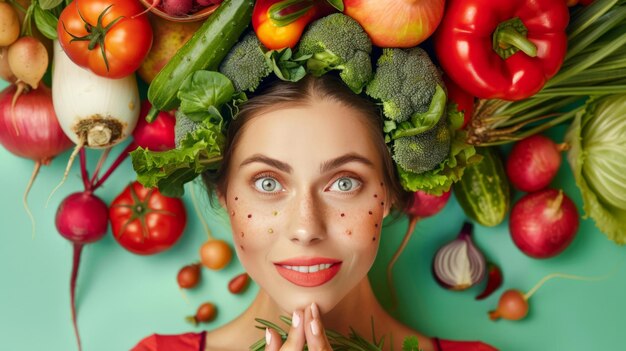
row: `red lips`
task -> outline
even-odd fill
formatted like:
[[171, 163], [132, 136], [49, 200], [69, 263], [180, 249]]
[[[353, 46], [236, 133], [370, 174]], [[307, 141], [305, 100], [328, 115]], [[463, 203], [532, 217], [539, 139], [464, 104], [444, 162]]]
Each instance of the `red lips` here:
[[[296, 285], [304, 287], [314, 287], [324, 284], [332, 279], [339, 271], [341, 267], [341, 261], [335, 259], [319, 257], [298, 257], [274, 263], [279, 274], [287, 280]], [[316, 272], [301, 272], [284, 267], [287, 266], [308, 266], [321, 265], [323, 264], [330, 264], [330, 268], [321, 269]]]

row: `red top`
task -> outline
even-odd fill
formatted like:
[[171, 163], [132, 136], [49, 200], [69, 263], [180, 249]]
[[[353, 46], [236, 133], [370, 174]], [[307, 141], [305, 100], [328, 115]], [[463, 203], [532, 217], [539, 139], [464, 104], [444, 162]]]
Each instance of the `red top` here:
[[[204, 351], [206, 335], [206, 331], [198, 333], [188, 333], [176, 335], [164, 335], [154, 334], [140, 341], [131, 351]], [[433, 338], [438, 351], [499, 351], [496, 348], [478, 341], [453, 341]]]

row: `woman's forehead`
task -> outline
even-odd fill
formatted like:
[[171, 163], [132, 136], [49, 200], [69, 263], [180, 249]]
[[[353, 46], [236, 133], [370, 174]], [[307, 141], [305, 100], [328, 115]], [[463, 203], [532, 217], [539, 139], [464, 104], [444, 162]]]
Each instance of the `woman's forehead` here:
[[[295, 162], [323, 162], [350, 153], [355, 153], [370, 159], [375, 166], [380, 167], [380, 156], [372, 139], [372, 133], [368, 130], [364, 121], [366, 117], [361, 115], [359, 111], [332, 101], [317, 101], [307, 105], [283, 107], [268, 111], [251, 119], [243, 130], [234, 154], [234, 161], [239, 163], [252, 155], [260, 154], [290, 163]], [[238, 163], [233, 166], [238, 167]]]

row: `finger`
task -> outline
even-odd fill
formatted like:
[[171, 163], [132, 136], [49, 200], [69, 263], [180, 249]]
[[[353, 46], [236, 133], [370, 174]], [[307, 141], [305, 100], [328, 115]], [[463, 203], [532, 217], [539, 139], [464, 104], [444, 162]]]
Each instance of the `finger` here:
[[266, 345], [264, 350], [267, 351], [279, 351], [282, 345], [282, 339], [279, 333], [275, 330], [271, 328], [266, 328], [265, 339], [266, 337]]
[[307, 327], [305, 330], [306, 340], [309, 351], [331, 351], [332, 349], [324, 330], [321, 320], [318, 306], [313, 302], [310, 307], [305, 310], [305, 323]]
[[288, 336], [284, 343], [280, 349], [280, 351], [302, 351], [306, 341], [305, 336], [303, 319], [304, 312], [301, 310], [297, 310], [293, 312], [292, 319], [292, 323], [288, 333]]

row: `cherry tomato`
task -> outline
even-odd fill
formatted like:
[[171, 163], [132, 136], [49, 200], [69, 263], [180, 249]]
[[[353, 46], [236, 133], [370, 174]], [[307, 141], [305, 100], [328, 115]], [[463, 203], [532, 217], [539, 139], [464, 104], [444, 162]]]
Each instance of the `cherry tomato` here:
[[63, 49], [73, 62], [80, 66], [88, 69], [100, 76], [111, 78], [121, 78], [129, 75], [139, 68], [151, 48], [153, 35], [152, 30], [146, 14], [141, 14], [145, 9], [138, 0], [75, 0], [64, 9], [59, 18], [57, 29], [58, 38]]
[[114, 237], [121, 246], [134, 253], [142, 255], [148, 255], [158, 253], [170, 248], [176, 243], [183, 233], [187, 220], [186, 211], [183, 203], [180, 199], [163, 196], [157, 189], [144, 188], [139, 182], [133, 182], [122, 191], [111, 203], [109, 214]]

